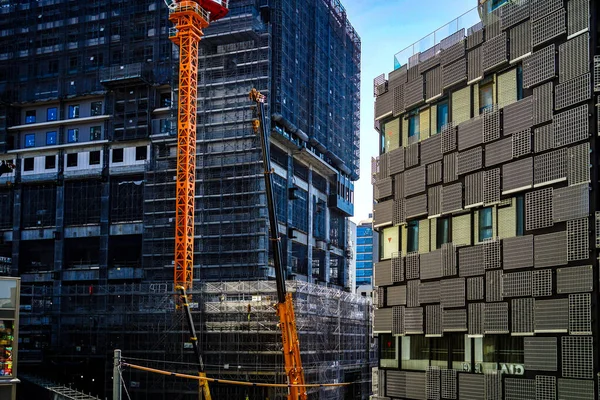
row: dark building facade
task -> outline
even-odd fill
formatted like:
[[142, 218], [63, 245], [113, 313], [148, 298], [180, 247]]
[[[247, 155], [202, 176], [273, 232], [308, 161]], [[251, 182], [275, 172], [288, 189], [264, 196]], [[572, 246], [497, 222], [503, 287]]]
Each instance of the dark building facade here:
[[[597, 399], [599, 363], [598, 292], [598, 249], [600, 242], [598, 198], [598, 160], [600, 60], [597, 0], [522, 0], [480, 2], [479, 7], [448, 25], [445, 37], [435, 37], [426, 48], [422, 42], [396, 56], [397, 69], [375, 80], [375, 126], [381, 138], [381, 152], [374, 165], [375, 188], [374, 225], [383, 241], [374, 273], [377, 296], [374, 327], [380, 345], [375, 398], [388, 399]], [[472, 15], [481, 21], [473, 26], [461, 26], [461, 21]], [[399, 237], [398, 245], [386, 246], [386, 237]]]
[[[21, 366], [53, 376], [56, 364], [68, 372], [55, 378], [102, 395], [110, 384], [111, 350], [116, 347], [145, 358], [163, 360], [155, 367], [180, 368], [165, 362], [188, 360], [191, 351], [181, 345], [182, 319], [172, 312], [175, 199], [176, 122], [178, 50], [169, 40], [168, 8], [160, 1], [127, 2], [107, 0], [76, 3], [60, 0], [0, 2], [0, 161], [14, 164], [16, 169], [0, 176], [1, 232], [0, 256], [7, 260], [5, 271], [22, 277]], [[246, 305], [227, 309], [229, 314], [213, 304], [225, 301], [242, 302], [256, 294], [267, 300], [270, 286], [249, 294], [228, 286], [217, 294], [207, 282], [267, 280], [274, 275], [269, 249], [260, 147], [251, 129], [253, 113], [246, 95], [254, 87], [266, 94], [271, 118], [271, 151], [275, 172], [276, 196], [288, 278], [344, 290], [348, 285], [346, 219], [353, 214], [353, 181], [358, 179], [360, 41], [339, 1], [312, 0], [301, 4], [287, 0], [230, 0], [230, 14], [207, 28], [200, 46], [199, 72], [195, 255], [195, 290], [200, 301], [198, 315], [209, 368], [249, 361], [238, 353], [256, 351], [250, 361], [272, 366], [274, 379], [281, 379], [281, 356], [272, 350], [278, 339], [275, 320], [266, 319], [267, 334], [256, 327], [251, 340], [240, 333], [249, 327], [227, 322], [247, 318]], [[131, 392], [139, 398], [181, 395], [181, 383], [130, 373]], [[342, 353], [338, 340], [312, 350], [312, 378], [316, 380], [328, 357], [338, 359]], [[365, 347], [357, 334], [352, 346], [356, 366]], [[363, 308], [368, 319], [368, 303], [347, 298], [347, 305]], [[319, 301], [314, 289], [304, 288], [305, 302]], [[270, 375], [255, 368], [249, 376], [225, 370], [229, 377]], [[368, 327], [359, 319], [346, 325], [357, 332]], [[306, 324], [306, 335], [318, 335], [314, 327]], [[224, 389], [223, 398], [233, 394]]]

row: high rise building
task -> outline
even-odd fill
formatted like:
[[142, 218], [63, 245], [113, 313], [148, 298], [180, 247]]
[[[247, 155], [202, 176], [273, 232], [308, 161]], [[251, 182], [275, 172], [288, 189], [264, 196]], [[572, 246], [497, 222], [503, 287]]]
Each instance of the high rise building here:
[[373, 270], [374, 260], [378, 255], [378, 250], [379, 237], [374, 233], [372, 225], [372, 213], [367, 220], [361, 220], [357, 226], [356, 275], [356, 291], [362, 295], [366, 296], [370, 296], [373, 289]]
[[[189, 368], [167, 362], [189, 360], [191, 350], [183, 344], [185, 326], [172, 303], [175, 200], [176, 122], [178, 50], [169, 40], [168, 7], [152, 0], [133, 2], [98, 0], [77, 4], [63, 0], [0, 1], [0, 162], [16, 166], [0, 175], [0, 227], [2, 234], [1, 255], [12, 275], [22, 276], [20, 365], [37, 373], [50, 375], [103, 397], [110, 382], [111, 349], [121, 347], [125, 356], [156, 360], [151, 366], [174, 369]], [[206, 28], [199, 55], [194, 293], [208, 372], [235, 379], [283, 380], [275, 317], [269, 305], [275, 288], [266, 281], [274, 275], [267, 231], [267, 213], [259, 145], [250, 127], [254, 114], [246, 95], [254, 87], [267, 95], [278, 215], [287, 279], [294, 279], [299, 319], [309, 381], [346, 380], [364, 370], [367, 348], [359, 332], [368, 331], [369, 303], [342, 292], [348, 285], [346, 220], [353, 212], [353, 181], [358, 178], [360, 41], [339, 0], [311, 0], [298, 4], [289, 0], [231, 0], [228, 16]], [[194, 393], [194, 384], [131, 372], [128, 376], [131, 395], [157, 399], [182, 395], [181, 386]], [[217, 399], [241, 395], [232, 388], [216, 385]], [[251, 389], [247, 393], [275, 398], [275, 389]], [[342, 300], [324, 313], [326, 294]], [[338, 396], [344, 389], [321, 390], [323, 396]]]
[[597, 0], [536, 0], [480, 1], [479, 6], [396, 55], [396, 69], [375, 79], [375, 124], [383, 146], [373, 169], [376, 202], [373, 225], [383, 237], [400, 237], [399, 243], [382, 241], [374, 275], [378, 293], [374, 329], [379, 338], [379, 364], [376, 399], [599, 399], [595, 384], [600, 368], [597, 358], [600, 332], [596, 320], [598, 297], [598, 249], [600, 245], [600, 211], [597, 200], [600, 70]]

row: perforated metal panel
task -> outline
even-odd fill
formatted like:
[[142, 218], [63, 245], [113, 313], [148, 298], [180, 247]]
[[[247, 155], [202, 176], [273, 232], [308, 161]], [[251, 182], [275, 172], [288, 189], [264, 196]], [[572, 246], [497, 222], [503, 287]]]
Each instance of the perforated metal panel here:
[[563, 298], [561, 299], [554, 299], [542, 300], [536, 299], [535, 303], [534, 322], [534, 328], [536, 333], [568, 332], [568, 308], [569, 306], [568, 299]]
[[405, 111], [405, 84], [403, 83], [393, 88], [393, 105], [392, 109], [393, 113], [393, 116], [397, 116], [401, 114]]
[[391, 260], [386, 260], [374, 263], [374, 286], [384, 286], [392, 284], [392, 277]]
[[559, 378], [558, 381], [558, 400], [594, 400], [594, 382], [590, 380], [563, 379]]
[[406, 217], [411, 218], [427, 214], [427, 196], [428, 195], [425, 194], [412, 197], [406, 200]]
[[421, 193], [425, 191], [426, 183], [425, 181], [426, 177], [426, 170], [425, 166], [421, 166], [406, 171], [404, 174], [404, 192], [405, 196], [410, 196], [416, 194]]
[[392, 186], [393, 180], [390, 178], [383, 178], [385, 179], [378, 180], [375, 186], [374, 196], [375, 200], [379, 200], [387, 197], [392, 196], [393, 192]]
[[464, 58], [465, 52], [465, 42], [466, 41], [462, 40], [456, 43], [441, 51], [441, 62], [443, 66], [448, 65], [461, 58]]
[[470, 49], [482, 43], [483, 41], [483, 24], [481, 21], [467, 29], [467, 49]]
[[[379, 370], [385, 372], [385, 393], [387, 396], [400, 397], [406, 397], [406, 371], [390, 370]], [[381, 398], [379, 396], [378, 400]], [[379, 391], [382, 392], [382, 390]], [[380, 394], [383, 395], [383, 393]]]
[[462, 210], [462, 202], [463, 198], [462, 183], [458, 183], [447, 186], [442, 188], [442, 213], [446, 214]]
[[548, 82], [548, 83], [538, 86], [533, 89], [533, 124], [540, 124], [546, 122], [551, 121], [553, 116], [553, 82]]
[[495, 168], [495, 169], [484, 171], [483, 199], [484, 204], [488, 205], [500, 202], [500, 168]]
[[400, 306], [393, 306], [392, 309], [392, 334], [397, 335], [401, 335], [405, 334], [404, 311], [406, 307]]
[[585, 184], [581, 184], [576, 186], [572, 186], [556, 189], [553, 192], [553, 222], [560, 222], [589, 216], [589, 186]]
[[432, 187], [428, 189], [428, 198], [427, 196], [428, 208], [429, 214], [433, 216], [441, 214], [441, 192], [442, 188], [441, 185], [439, 186]]
[[426, 100], [430, 101], [429, 100], [439, 96], [442, 94], [442, 76], [441, 71], [442, 73], [441, 67], [437, 67], [428, 71], [425, 76]]
[[505, 395], [507, 400], [531, 400], [535, 399], [535, 379], [525, 379], [505, 378]]
[[468, 335], [482, 335], [484, 332], [484, 314], [486, 303], [472, 303], [468, 305]]
[[442, 369], [441, 372], [441, 395], [443, 399], [448, 399], [455, 400], [457, 393], [457, 374], [456, 370]]
[[480, 400], [485, 399], [485, 388], [484, 375], [480, 374], [474, 374], [460, 373], [459, 376], [459, 399], [464, 400]]
[[415, 308], [406, 308], [404, 317], [405, 323], [405, 334], [420, 334], [424, 333], [423, 328], [423, 307], [417, 307]]
[[441, 281], [440, 288], [441, 295], [440, 299], [442, 307], [446, 308], [455, 307], [464, 307], [465, 303], [465, 278], [456, 278], [452, 279], [446, 279]]
[[375, 101], [375, 119], [379, 119], [387, 115], [392, 114], [393, 108], [393, 102], [394, 100], [392, 92], [385, 92], [377, 97]]
[[389, 171], [390, 175], [395, 175], [400, 173], [404, 171], [404, 150], [403, 146], [398, 148], [390, 151], [388, 159], [389, 159]]
[[467, 300], [484, 300], [484, 277], [474, 277], [472, 278], [467, 278]]
[[429, 279], [440, 278], [442, 275], [442, 253], [440, 249], [427, 253], [421, 254], [420, 259], [420, 279]]
[[458, 256], [459, 276], [464, 277], [480, 275], [484, 275], [484, 257], [483, 246], [474, 246], [470, 247], [458, 248]]
[[557, 389], [556, 386], [556, 376], [550, 376], [536, 375], [535, 382], [536, 380], [536, 400], [556, 400]]
[[553, 12], [558, 10], [563, 7], [563, 0], [534, 0], [530, 1], [531, 15], [531, 20], [536, 20], [545, 16]]
[[406, 147], [405, 152], [405, 168], [410, 168], [415, 166], [419, 164], [419, 148], [420, 144], [419, 143], [415, 143]]
[[410, 372], [406, 372], [406, 397], [413, 399], [426, 400], [426, 377], [424, 373]]
[[487, 144], [485, 147], [485, 166], [488, 167], [502, 163], [506, 162], [512, 159], [512, 138], [508, 137], [492, 143]]
[[555, 55], [555, 45], [553, 44], [537, 51], [523, 61], [523, 87], [528, 88], [553, 78], [556, 76]]
[[541, 371], [557, 371], [557, 337], [532, 337], [530, 338], [524, 338], [524, 359], [525, 369], [528, 371], [532, 370]]
[[406, 201], [405, 199], [402, 199], [398, 200], [394, 200], [393, 205], [394, 206], [393, 213], [393, 224], [394, 226], [398, 225], [403, 224], [406, 222]]
[[587, 218], [573, 220], [567, 221], [567, 243], [568, 261], [585, 260], [589, 258], [589, 222]]
[[556, 147], [555, 144], [554, 133], [552, 124], [548, 124], [538, 128], [534, 129], [534, 151], [537, 153], [552, 149]]
[[562, 348], [562, 371], [564, 377], [587, 379], [593, 379], [593, 340], [591, 336], [564, 336], [561, 338]]
[[424, 101], [424, 84], [423, 77], [424, 76], [420, 75], [412, 81], [406, 83], [405, 88], [404, 99], [406, 109]]
[[406, 255], [405, 260], [405, 267], [406, 279], [418, 279], [420, 276], [420, 256], [418, 252], [411, 252]]
[[553, 222], [552, 218], [553, 212], [552, 201], [553, 191], [552, 187], [531, 192], [525, 194], [525, 206], [526, 216], [525, 221], [527, 230], [532, 230], [552, 226]]
[[[427, 165], [427, 184], [429, 185], [436, 184], [442, 182], [442, 163], [443, 162], [440, 161]], [[435, 214], [430, 211], [431, 215], [435, 215]]]
[[557, 269], [557, 293], [560, 294], [593, 291], [593, 268], [590, 264], [586, 266], [582, 266], [566, 268], [561, 268]]
[[441, 48], [439, 44], [434, 46], [433, 46], [423, 52], [421, 52], [419, 56], [419, 61], [418, 68], [420, 75], [431, 69], [439, 65], [441, 61], [441, 58], [439, 53]]
[[483, 203], [483, 171], [479, 171], [475, 173], [465, 176], [465, 208], [471, 207]]
[[531, 29], [529, 20], [516, 26], [510, 30], [510, 61], [512, 62], [532, 52], [532, 48], [530, 31]]
[[544, 17], [532, 23], [531, 26], [532, 45], [537, 46], [562, 34], [566, 33], [566, 12], [564, 9], [560, 9], [555, 12]]
[[589, 29], [590, 23], [589, 0], [570, 0], [567, 2], [568, 8], [568, 19], [567, 23], [568, 27], [568, 32], [569, 36]]
[[487, 271], [485, 275], [486, 291], [486, 302], [491, 302], [500, 301], [503, 299], [502, 292], [502, 270], [493, 270], [491, 271]]
[[483, 118], [473, 118], [458, 125], [458, 149], [461, 151], [480, 144], [483, 142]]
[[532, 288], [532, 278], [531, 271], [525, 271], [521, 272], [505, 273], [502, 276], [502, 289], [503, 297], [514, 297], [531, 296]]
[[391, 262], [392, 266], [392, 281], [395, 283], [404, 281], [404, 257], [401, 257], [398, 252], [392, 254]]
[[472, 50], [467, 53], [468, 67], [468, 71], [467, 76], [468, 82], [474, 81], [483, 77], [483, 69], [481, 61], [482, 61], [482, 51], [481, 46]]
[[385, 303], [385, 296], [386, 288], [384, 287], [376, 287], [375, 289], [374, 296], [375, 294], [374, 302], [376, 306], [376, 308], [380, 308], [384, 307]]
[[572, 146], [568, 148], [568, 179], [569, 185], [573, 185], [590, 182], [590, 147], [588, 143], [584, 143], [576, 146]]
[[427, 305], [426, 308], [425, 318], [426, 320], [426, 327], [425, 332], [426, 336], [442, 336], [442, 311], [440, 305]]
[[532, 298], [520, 298], [511, 300], [511, 334], [533, 334], [534, 330], [534, 303], [536, 301]]
[[452, 123], [447, 123], [442, 129], [441, 135], [442, 135], [441, 149], [443, 153], [447, 153], [455, 150], [457, 146], [456, 133], [456, 129]]
[[392, 329], [392, 308], [382, 308], [374, 310], [374, 314], [373, 331], [376, 332], [387, 333], [391, 333]]
[[589, 138], [589, 125], [588, 106], [586, 104], [567, 111], [562, 112], [554, 116], [554, 125], [555, 142], [558, 148], [559, 147]]
[[377, 179], [382, 179], [386, 178], [390, 176], [389, 169], [389, 155], [388, 153], [384, 153], [379, 156], [379, 160], [378, 167], [379, 167], [377, 175]]
[[549, 184], [564, 180], [567, 178], [567, 150], [563, 148], [558, 150], [535, 156], [534, 159], [534, 185], [540, 186], [545, 184]]
[[507, 35], [505, 31], [503, 33], [492, 38], [488, 38], [486, 42], [482, 45], [482, 51], [483, 55], [482, 59], [482, 63], [484, 71], [487, 71], [508, 61], [507, 50]]
[[441, 141], [442, 137], [439, 135], [435, 135], [431, 137], [422, 141], [421, 144], [421, 164], [424, 165], [432, 163], [438, 161], [442, 160], [443, 155], [441, 151]]
[[590, 61], [589, 56], [589, 43], [590, 39], [589, 34], [584, 34], [576, 37], [559, 46], [559, 82], [562, 83], [581, 75], [589, 72], [589, 65]]
[[442, 311], [442, 322], [443, 332], [462, 332], [467, 331], [467, 313], [466, 309], [458, 309], [448, 310], [444, 308]]
[[496, 239], [486, 239], [481, 246], [483, 246], [484, 258], [484, 269], [495, 269], [501, 267], [500, 240]]
[[387, 302], [388, 306], [399, 306], [406, 305], [406, 285], [400, 286], [392, 286], [387, 288]]
[[505, 29], [516, 24], [530, 16], [529, 4], [529, 0], [515, 0], [517, 1], [511, 2], [500, 8], [500, 28], [504, 30]]
[[465, 174], [482, 168], [482, 147], [477, 147], [472, 149], [461, 152], [458, 153], [457, 160], [457, 171], [458, 175]]
[[467, 66], [466, 59], [463, 58], [449, 65], [442, 65], [442, 88], [446, 89], [460, 82], [467, 80]]
[[544, 270], [540, 270], [532, 271], [532, 296], [537, 297], [552, 296], [552, 272], [549, 268]]
[[504, 118], [503, 133], [506, 135], [525, 130], [531, 127], [533, 123], [533, 116], [532, 97], [527, 97], [504, 107]]
[[484, 111], [482, 115], [483, 121], [483, 138], [485, 143], [496, 140], [500, 138], [500, 112], [495, 105], [494, 107], [488, 109]]
[[486, 303], [484, 310], [484, 334], [496, 334], [507, 333], [509, 332], [508, 325], [508, 303], [504, 302], [497, 303]]
[[440, 399], [441, 390], [440, 383], [440, 378], [441, 372], [439, 367], [433, 366], [428, 366], [426, 372], [426, 399], [436, 400]]
[[457, 168], [457, 153], [452, 153], [444, 155], [443, 164], [444, 183], [452, 182], [458, 179]]
[[393, 213], [393, 200], [389, 200], [380, 203], [374, 204], [373, 217], [373, 226], [376, 227], [388, 225], [392, 223]]
[[594, 55], [594, 64], [593, 68], [594, 74], [594, 91], [599, 93], [600, 89], [600, 55], [596, 55], [595, 57]]
[[534, 236], [534, 266], [538, 268], [551, 266], [564, 265], [567, 263], [567, 236], [565, 231], [539, 235]]
[[580, 334], [585, 334], [592, 335], [591, 320], [591, 295], [588, 293], [578, 293], [569, 295], [569, 334], [573, 335]]
[[527, 155], [531, 153], [531, 129], [527, 129], [522, 131], [513, 133], [512, 138], [512, 158], [518, 158], [522, 156]]
[[419, 300], [419, 292], [420, 282], [417, 280], [411, 280], [407, 282], [407, 306], [410, 307], [417, 307], [420, 305]]
[[555, 106], [557, 110], [582, 102], [591, 99], [591, 74], [589, 73], [575, 78], [556, 86], [555, 95]]

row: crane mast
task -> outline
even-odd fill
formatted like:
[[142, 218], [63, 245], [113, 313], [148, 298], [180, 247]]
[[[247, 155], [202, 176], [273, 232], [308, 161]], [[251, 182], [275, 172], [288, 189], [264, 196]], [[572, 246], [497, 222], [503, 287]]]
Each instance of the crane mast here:
[[265, 187], [269, 217], [269, 229], [273, 252], [275, 269], [277, 293], [278, 298], [277, 311], [281, 331], [286, 374], [290, 388], [287, 400], [306, 400], [307, 396], [298, 338], [292, 296], [286, 289], [285, 278], [283, 269], [281, 244], [278, 232], [273, 185], [273, 169], [271, 168], [269, 138], [266, 129], [266, 118], [264, 110], [265, 96], [253, 88], [248, 97], [256, 103], [256, 108], [258, 119], [253, 121], [254, 132], [258, 135], [261, 143], [265, 182]]

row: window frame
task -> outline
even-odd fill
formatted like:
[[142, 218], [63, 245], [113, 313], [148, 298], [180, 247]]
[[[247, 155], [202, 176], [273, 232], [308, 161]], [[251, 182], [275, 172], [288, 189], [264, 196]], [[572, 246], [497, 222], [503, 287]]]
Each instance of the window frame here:
[[[56, 167], [56, 155], [48, 155], [46, 156], [45, 157], [45, 168], [46, 170], [55, 169]], [[53, 166], [49, 167], [49, 162], [50, 158], [52, 161], [52, 165]]]
[[[90, 151], [89, 154], [89, 165], [100, 165], [101, 161], [101, 154], [100, 150], [96, 150], [94, 151]], [[97, 153], [97, 161], [96, 163], [95, 156]], [[94, 159], [92, 158], [92, 154], [94, 154]]]
[[[35, 162], [34, 157], [27, 157], [23, 159], [23, 171], [25, 172], [29, 172], [34, 171], [35, 167]], [[30, 168], [29, 168], [28, 164], [31, 163]]]
[[[122, 148], [113, 148], [115, 149], [111, 149], [112, 155], [112, 163], [123, 163], [124, 161], [124, 149]], [[115, 156], [115, 152], [119, 155], [117, 160]]]
[[419, 220], [408, 221], [406, 230], [407, 232], [407, 253], [417, 252], [419, 249]]
[[80, 105], [78, 104], [71, 104], [73, 105], [68, 105], [68, 119], [74, 119], [79, 118], [80, 114]]
[[68, 153], [66, 156], [66, 167], [70, 168], [77, 167], [78, 165], [78, 153]]
[[[452, 240], [452, 232], [451, 217], [441, 217], [436, 219], [436, 249], [441, 248], [443, 244], [450, 243]], [[446, 241], [442, 243], [440, 239], [443, 235], [440, 234], [440, 228], [446, 230]], [[441, 226], [442, 223], [445, 223], [445, 227]]]
[[72, 128], [67, 130], [67, 142], [70, 143], [78, 143], [79, 141], [79, 128]]
[[[479, 104], [479, 114], [481, 114], [488, 110], [492, 108], [494, 104], [494, 82], [495, 81], [491, 80], [484, 83], [480, 84], [478, 88]], [[487, 92], [489, 89], [489, 96], [491, 103], [484, 106], [484, 92]]]
[[420, 116], [418, 112], [414, 113], [408, 117], [408, 133], [409, 143], [416, 141], [418, 141], [420, 136]]
[[[135, 160], [138, 161], [146, 161], [148, 158], [148, 150], [147, 146], [136, 146], [135, 151]], [[143, 155], [143, 159], [142, 157]]]
[[[493, 207], [486, 207], [479, 210], [478, 215], [478, 242], [482, 242], [488, 239], [493, 238], [494, 233], [493, 230]], [[484, 220], [485, 218], [484, 214], [489, 213], [489, 225], [484, 225]], [[489, 236], [486, 235], [489, 231]]]

